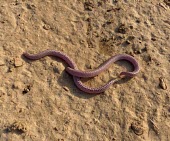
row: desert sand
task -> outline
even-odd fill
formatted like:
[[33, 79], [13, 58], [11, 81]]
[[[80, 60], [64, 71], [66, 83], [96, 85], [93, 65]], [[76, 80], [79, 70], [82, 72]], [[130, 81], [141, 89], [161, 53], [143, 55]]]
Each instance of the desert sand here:
[[[170, 0], [96, 0], [35, 0], [1, 0], [0, 5], [0, 92], [0, 141], [170, 141], [170, 35]], [[64, 69], [68, 66], [63, 60], [53, 57], [46, 57], [36, 61], [30, 61], [22, 56], [23, 52], [37, 53], [48, 49], [52, 49], [57, 51], [61, 51], [69, 56], [74, 60], [80, 70], [93, 70], [113, 55], [120, 54], [128, 54], [133, 56], [138, 62], [140, 66], [140, 71], [138, 75], [132, 79], [122, 78], [103, 93], [97, 95], [84, 93], [76, 87], [71, 76]], [[82, 79], [83, 83], [90, 87], [95, 87], [102, 86], [110, 80], [117, 77], [120, 72], [126, 69], [130, 71], [132, 67], [127, 61], [120, 61], [114, 64], [106, 71], [91, 79]]]

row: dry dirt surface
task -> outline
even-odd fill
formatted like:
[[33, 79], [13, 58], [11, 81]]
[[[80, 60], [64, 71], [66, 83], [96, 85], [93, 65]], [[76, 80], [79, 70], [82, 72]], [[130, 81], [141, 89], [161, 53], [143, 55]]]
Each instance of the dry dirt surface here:
[[[170, 0], [164, 0], [83, 0], [1, 0], [0, 3], [0, 96], [0, 141], [170, 141]], [[94, 69], [113, 55], [126, 53], [132, 55], [138, 60], [141, 69], [139, 74], [135, 77], [131, 79], [125, 78], [118, 81], [103, 93], [98, 95], [84, 93], [76, 87], [71, 76], [65, 71], [66, 63], [58, 58], [52, 57], [46, 57], [36, 61], [30, 61], [22, 56], [22, 52], [37, 53], [47, 49], [52, 49], [63, 52], [72, 58], [76, 63], [80, 70], [85, 70]], [[123, 69], [132, 70], [131, 65], [125, 61], [120, 61], [115, 63], [107, 70], [94, 78], [81, 80], [88, 86], [93, 87], [101, 86], [117, 76]]]

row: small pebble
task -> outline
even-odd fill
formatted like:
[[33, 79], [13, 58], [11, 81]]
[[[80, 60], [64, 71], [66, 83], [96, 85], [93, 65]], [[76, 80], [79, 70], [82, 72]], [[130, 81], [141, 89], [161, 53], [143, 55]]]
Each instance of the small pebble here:
[[45, 30], [49, 30], [51, 28], [50, 25], [45, 24], [43, 27]]
[[162, 89], [166, 90], [167, 88], [167, 86], [165, 82], [164, 78], [160, 77], [159, 80], [159, 85]]
[[14, 68], [13, 66], [9, 66], [8, 71], [9, 72], [13, 72]]
[[10, 126], [6, 129], [8, 129], [8, 131], [13, 132], [17, 132], [21, 134], [27, 132], [27, 125], [26, 124], [22, 122], [17, 121], [15, 122]]
[[22, 93], [24, 94], [28, 93], [31, 89], [32, 85], [27, 85], [24, 89]]
[[65, 86], [63, 86], [63, 88], [65, 91], [69, 91], [69, 89]]
[[89, 15], [87, 14], [85, 14], [84, 19], [85, 21], [89, 19]]
[[21, 67], [23, 64], [23, 62], [18, 58], [14, 58], [14, 63], [15, 67]]
[[136, 135], [142, 135], [144, 131], [139, 122], [133, 122], [131, 125], [131, 129], [133, 130]]
[[83, 44], [84, 44], [85, 41], [84, 40], [80, 40], [80, 43]]
[[126, 24], [122, 24], [118, 27], [117, 32], [122, 34], [126, 34], [127, 30], [126, 26], [124, 25]]
[[88, 69], [92, 69], [92, 66], [89, 64], [85, 64], [86, 68]]
[[131, 44], [131, 41], [130, 40], [126, 40], [126, 44]]

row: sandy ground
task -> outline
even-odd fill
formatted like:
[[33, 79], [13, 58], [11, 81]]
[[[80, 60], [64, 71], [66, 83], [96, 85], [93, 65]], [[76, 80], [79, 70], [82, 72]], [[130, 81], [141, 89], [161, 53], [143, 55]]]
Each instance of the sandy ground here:
[[[170, 1], [168, 0], [136, 0], [117, 0], [109, 1], [105, 0], [93, 1], [67, 0], [1, 0], [0, 5], [0, 91], [0, 141], [88, 141], [170, 141], [170, 38]], [[87, 94], [79, 90], [74, 84], [72, 77], [65, 72], [66, 63], [59, 59], [48, 57], [35, 61], [30, 61], [22, 57], [22, 53], [26, 51], [30, 53], [37, 53], [47, 49], [51, 49], [62, 51], [73, 59], [77, 64], [80, 70], [94, 69], [106, 60], [113, 55], [125, 53], [132, 55], [138, 60], [141, 70], [137, 77], [130, 79], [123, 79], [103, 93], [99, 95]], [[112, 78], [117, 76], [123, 69], [131, 69], [130, 64], [124, 61], [121, 61], [112, 65], [109, 69], [95, 78], [88, 80], [82, 80], [87, 86], [96, 87], [105, 84]]]

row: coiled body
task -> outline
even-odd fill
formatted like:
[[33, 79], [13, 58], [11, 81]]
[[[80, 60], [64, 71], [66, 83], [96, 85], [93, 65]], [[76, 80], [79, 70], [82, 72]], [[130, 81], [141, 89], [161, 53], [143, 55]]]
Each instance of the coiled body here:
[[83, 77], [93, 77], [97, 75], [108, 68], [110, 65], [112, 63], [119, 60], [126, 60], [130, 62], [133, 66], [134, 67], [134, 71], [130, 72], [121, 72], [120, 75], [129, 76], [127, 77], [132, 77], [136, 75], [139, 71], [139, 66], [136, 60], [132, 57], [128, 55], [123, 54], [117, 55], [112, 57], [108, 60], [101, 66], [95, 70], [91, 71], [79, 71], [76, 65], [72, 59], [70, 58], [65, 54], [61, 52], [53, 50], [46, 50], [36, 54], [23, 53], [24, 56], [29, 59], [33, 60], [37, 60], [46, 56], [53, 56], [58, 57], [64, 60], [64, 61], [70, 66], [66, 68], [66, 71], [72, 75], [73, 75], [73, 78], [74, 82], [79, 89], [87, 93], [97, 94], [98, 93], [104, 92], [108, 87], [114, 83], [115, 83], [116, 80], [112, 80], [110, 81], [106, 84], [100, 87], [95, 88], [91, 88], [86, 86], [81, 82], [80, 78]]

